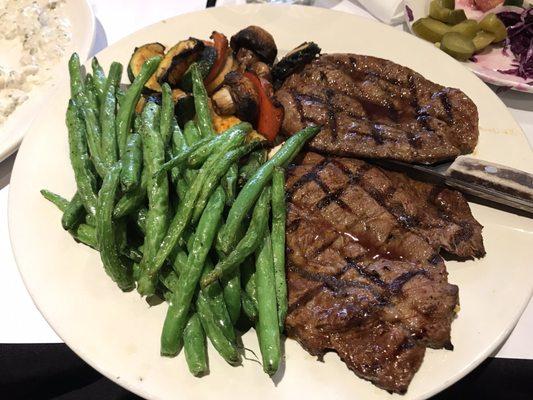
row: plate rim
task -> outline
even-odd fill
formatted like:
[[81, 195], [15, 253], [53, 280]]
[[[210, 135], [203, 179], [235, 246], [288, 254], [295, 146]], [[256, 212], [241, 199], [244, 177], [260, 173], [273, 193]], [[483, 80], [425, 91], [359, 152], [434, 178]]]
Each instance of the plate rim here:
[[[485, 350], [476, 360], [472, 361], [464, 368], [457, 372], [453, 379], [444, 382], [417, 398], [427, 398], [436, 394], [444, 390], [465, 376], [478, 366], [498, 348], [509, 335], [516, 325], [533, 294], [533, 285], [531, 285], [527, 298], [515, 312], [512, 322]], [[67, 343], [54, 326], [50, 325], [51, 327], [62, 340], [77, 354], [86, 362], [102, 374], [117, 384], [141, 396], [149, 398], [159, 398], [152, 393], [148, 393], [144, 388], [142, 384], [117, 379], [111, 372], [101, 367], [85, 352], [76, 346]], [[41, 309], [34, 298], [34, 294], [29, 289], [24, 274], [19, 266], [19, 258], [13, 238], [16, 224], [14, 215], [16, 207], [12, 205], [12, 193], [10, 189], [8, 200], [8, 218], [9, 234], [11, 246], [18, 269], [26, 288], [38, 310], [45, 318], [48, 321], [47, 313]], [[131, 33], [110, 46], [120, 45], [121, 42], [128, 40], [130, 36], [138, 34], [143, 31], [147, 31], [160, 24], [172, 19], [182, 17], [186, 15], [208, 12], [210, 9], [204, 9], [168, 17]], [[217, 7], [217, 9], [225, 8], [230, 9], [240, 8], [267, 7], [266, 5], [256, 4], [242, 4]], [[346, 12], [335, 10], [328, 10], [328, 12], [338, 13], [348, 15], [353, 18], [369, 21], [369, 19], [365, 18]], [[297, 8], [305, 9], [310, 7], [295, 5], [276, 5], [276, 7]], [[13, 176], [16, 180], [19, 162], [17, 157], [13, 170]], [[518, 124], [510, 112], [509, 113], [520, 130], [520, 135], [525, 137], [523, 130]], [[395, 29], [387, 25], [382, 28], [396, 31]], [[495, 95], [495, 98], [505, 106], [499, 97]], [[380, 22], [370, 20], [372, 22], [378, 24]], [[34, 126], [35, 121], [30, 125]]]
[[[80, 57], [84, 61], [88, 59], [94, 46], [96, 34], [96, 18], [93, 10], [87, 0], [68, 0], [66, 1], [77, 3], [77, 9], [84, 13], [84, 23], [87, 27], [87, 34], [81, 46], [76, 49]], [[34, 123], [32, 122], [24, 129], [12, 129], [4, 133], [6, 137], [0, 148], [0, 163], [17, 151], [21, 144], [25, 135]], [[59, 76], [46, 82], [42, 86], [38, 88], [38, 92], [36, 95], [36, 103], [32, 109], [39, 109], [44, 99], [60, 81], [61, 77]], [[33, 114], [32, 121], [43, 111], [41, 110]]]

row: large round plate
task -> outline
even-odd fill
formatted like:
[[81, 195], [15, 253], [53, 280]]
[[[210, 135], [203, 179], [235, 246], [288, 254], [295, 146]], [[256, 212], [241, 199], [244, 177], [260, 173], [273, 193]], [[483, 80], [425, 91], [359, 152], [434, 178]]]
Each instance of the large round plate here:
[[[50, 80], [30, 92], [28, 100], [18, 107], [0, 127], [0, 162], [16, 151], [24, 136], [31, 124], [35, 116], [38, 114], [47, 98], [60, 83], [61, 85], [66, 69], [66, 62], [71, 53], [75, 51], [79, 53], [81, 60], [87, 59], [93, 43], [95, 31], [95, 24], [93, 12], [86, 0], [67, 0], [64, 5], [65, 16], [69, 19], [71, 26], [72, 39], [65, 52], [65, 56], [61, 59], [53, 69]], [[2, 51], [7, 49], [0, 49]]]
[[[470, 60], [462, 63], [468, 68], [486, 82], [494, 85], [506, 87], [522, 92], [533, 93], [533, 79], [525, 79], [518, 76], [507, 74], [501, 72], [512, 68], [514, 57], [510, 51], [504, 51], [501, 45], [490, 46], [475, 56], [474, 60]], [[412, 32], [412, 23], [420, 18], [428, 16], [430, 0], [405, 0], [405, 18], [407, 25]], [[474, 8], [472, 0], [456, 0], [456, 8], [464, 9], [468, 18], [479, 20], [486, 14]], [[488, 13], [493, 12], [497, 13], [506, 8], [501, 6], [487, 12]]]
[[[165, 304], [151, 307], [134, 292], [123, 295], [104, 273], [97, 253], [75, 243], [61, 227], [59, 212], [40, 197], [39, 190], [43, 187], [70, 196], [75, 186], [69, 162], [64, 116], [69, 91], [65, 85], [48, 104], [49, 111], [38, 118], [21, 146], [13, 172], [9, 202], [9, 226], [15, 257], [26, 285], [37, 306], [60, 337], [81, 357], [109, 378], [142, 396], [155, 399], [194, 398], [244, 399], [253, 398], [295, 398], [383, 399], [391, 395], [356, 377], [334, 354], [327, 354], [324, 363], [318, 362], [292, 340], [285, 341], [286, 360], [278, 374], [271, 380], [256, 362], [245, 361], [243, 367], [231, 368], [210, 348], [210, 375], [198, 380], [189, 374], [183, 356], [172, 359], [159, 357], [159, 339], [166, 308]], [[485, 159], [533, 172], [533, 158], [522, 132], [503, 104], [486, 85], [461, 65], [428, 43], [384, 25], [347, 14], [316, 8], [254, 5], [211, 9], [166, 20], [137, 32], [103, 51], [98, 57], [106, 66], [113, 60], [127, 62], [134, 46], [156, 40], [170, 45], [184, 36], [208, 37], [213, 29], [229, 35], [250, 24], [261, 25], [273, 34], [281, 51], [285, 52], [305, 41], [313, 40], [328, 52], [354, 52], [383, 57], [410, 67], [436, 82], [461, 88], [473, 99], [479, 108], [481, 137], [475, 155]], [[474, 204], [473, 213], [483, 225], [487, 256], [482, 260], [459, 263], [448, 261], [449, 280], [460, 287], [461, 310], [451, 329], [455, 351], [429, 350], [404, 399], [418, 399], [430, 396], [461, 378], [494, 351], [514, 326], [530, 296], [533, 285], [533, 270], [529, 264], [533, 237], [533, 220]], [[252, 330], [243, 337], [244, 346], [258, 353], [255, 335]]]

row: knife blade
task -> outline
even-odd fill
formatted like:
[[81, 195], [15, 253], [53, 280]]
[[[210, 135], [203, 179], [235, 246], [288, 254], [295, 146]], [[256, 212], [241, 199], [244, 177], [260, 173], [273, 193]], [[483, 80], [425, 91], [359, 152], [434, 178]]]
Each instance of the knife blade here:
[[476, 197], [533, 214], [533, 174], [506, 166], [465, 156], [459, 156], [454, 161], [433, 166], [427, 165], [410, 164], [398, 161], [380, 160], [376, 164], [395, 169], [399, 168], [416, 172], [436, 183], [443, 184]]

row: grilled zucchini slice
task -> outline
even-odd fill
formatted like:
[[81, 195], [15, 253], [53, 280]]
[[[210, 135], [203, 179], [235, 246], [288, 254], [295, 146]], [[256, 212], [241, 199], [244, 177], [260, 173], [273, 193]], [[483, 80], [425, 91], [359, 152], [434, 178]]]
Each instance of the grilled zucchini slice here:
[[187, 40], [181, 41], [168, 50], [160, 64], [156, 72], [157, 80], [160, 85], [166, 82], [173, 88], [177, 88], [183, 76], [183, 75], [189, 67], [200, 55], [205, 46], [203, 42], [197, 39], [191, 38]]
[[[157, 42], [149, 43], [135, 48], [128, 64], [127, 73], [131, 83], [135, 78], [139, 73], [145, 61], [155, 56], [164, 56], [165, 46]], [[146, 84], [145, 83], [146, 92], [161, 92], [161, 87], [157, 81], [155, 73], [150, 78]]]
[[[197, 62], [196, 62], [201, 75], [204, 80], [207, 77], [217, 58], [217, 52], [215, 48], [211, 46], [205, 46]], [[187, 92], [192, 92], [192, 74], [189, 66], [187, 70], [184, 74], [181, 80], [180, 87]]]

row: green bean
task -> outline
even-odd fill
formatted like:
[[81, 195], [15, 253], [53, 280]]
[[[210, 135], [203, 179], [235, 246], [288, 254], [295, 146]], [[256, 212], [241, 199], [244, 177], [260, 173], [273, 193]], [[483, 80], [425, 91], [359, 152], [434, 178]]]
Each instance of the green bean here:
[[171, 88], [166, 82], [161, 85], [162, 89], [162, 98], [161, 109], [160, 128], [161, 134], [163, 141], [167, 146], [171, 138], [172, 133], [171, 129], [172, 125], [172, 120], [174, 112], [174, 103], [172, 97]]
[[141, 207], [133, 213], [132, 217], [136, 225], [143, 234], [145, 234], [146, 230], [146, 220], [148, 211], [145, 207]]
[[201, 292], [200, 292], [198, 296], [196, 304], [197, 308], [197, 312], [203, 327], [212, 344], [221, 356], [231, 365], [235, 365], [240, 363], [240, 355], [235, 343], [227, 339], [214, 322], [214, 317], [207, 301]]
[[61, 196], [45, 189], [42, 189], [40, 192], [43, 197], [55, 205], [59, 210], [64, 212], [67, 207], [68, 207], [69, 203], [69, 201]]
[[94, 110], [98, 111], [100, 102], [95, 84], [93, 77], [90, 73], [87, 73], [85, 79], [85, 84], [86, 94], [89, 101], [89, 103]]
[[270, 210], [270, 203], [271, 191], [268, 185], [263, 190], [254, 208], [249, 227], [244, 236], [239, 242], [233, 251], [226, 257], [219, 261], [213, 270], [201, 279], [201, 286], [205, 287], [225, 276], [229, 276], [241, 263], [257, 249], [263, 239], [265, 230], [267, 228]]
[[172, 265], [173, 270], [179, 275], [180, 274], [187, 268], [187, 261], [188, 257], [186, 252], [182, 249], [177, 247], [175, 256], [174, 261]]
[[172, 154], [175, 155], [185, 150], [188, 146], [182, 131], [174, 118], [172, 122], [172, 129], [171, 144]]
[[180, 177], [177, 182], [176, 185], [176, 190], [180, 201], [185, 201], [186, 196], [189, 189], [189, 185], [187, 183], [185, 179]]
[[96, 228], [87, 224], [79, 224], [76, 228], [69, 231], [73, 237], [76, 241], [86, 245], [93, 248], [93, 249], [98, 250], [99, 248], [97, 238]]
[[91, 157], [91, 159], [98, 173], [102, 178], [106, 173], [106, 169], [101, 159], [100, 127], [98, 122], [97, 111], [91, 103], [88, 97], [86, 87], [83, 82], [79, 56], [74, 52], [69, 61], [69, 70], [71, 85], [71, 93], [72, 97], [76, 102], [78, 108], [77, 112], [81, 114], [85, 123], [86, 131], [86, 139]]
[[120, 106], [116, 117], [117, 135], [117, 139], [119, 154], [121, 158], [125, 151], [126, 142], [131, 128], [132, 119], [136, 105], [140, 97], [144, 85], [156, 70], [161, 60], [160, 55], [149, 59], [144, 63], [139, 74], [135, 77], [134, 81], [126, 91], [124, 99], [120, 102]]
[[207, 352], [206, 337], [199, 318], [197, 314], [193, 313], [189, 318], [183, 334], [184, 344], [184, 352], [186, 361], [190, 372], [195, 376], [201, 376], [208, 372], [207, 357]]
[[192, 75], [192, 80], [193, 92], [197, 122], [201, 137], [210, 137], [215, 135], [215, 133], [212, 122], [211, 113], [208, 102], [208, 95], [204, 85], [202, 76], [198, 68], [197, 64], [194, 63], [190, 68]]
[[188, 165], [191, 167], [197, 167], [204, 163], [207, 158], [227, 139], [227, 137], [232, 135], [236, 132], [239, 132], [243, 130], [247, 133], [251, 132], [252, 127], [249, 123], [243, 122], [233, 126], [222, 133], [216, 136], [206, 143], [205, 145], [198, 148], [192, 153], [188, 159]]
[[231, 207], [235, 198], [237, 187], [238, 169], [238, 165], [239, 164], [235, 163], [230, 166], [222, 181], [222, 184], [226, 193], [226, 206]]
[[[230, 340], [234, 341], [236, 337], [233, 327], [231, 317], [226, 306], [224, 294], [222, 287], [217, 283], [203, 289], [203, 293], [208, 300], [212, 311], [215, 317], [215, 321], [226, 337]], [[213, 265], [210, 259], [208, 258], [205, 263], [202, 276], [208, 274], [213, 269]]]
[[113, 86], [115, 89], [115, 93], [117, 101], [117, 108], [118, 108], [120, 88], [120, 84], [122, 75], [123, 68], [122, 64], [113, 61], [109, 69], [108, 76], [105, 82], [103, 90], [104, 96], [109, 90], [109, 86]]
[[97, 205], [97, 224], [96, 228], [97, 236], [97, 242], [99, 245], [101, 258], [105, 269], [108, 275], [117, 283], [121, 290], [126, 291], [132, 290], [135, 287], [132, 275], [132, 268], [121, 259], [117, 245], [116, 240], [115, 230], [112, 218], [114, 201], [119, 184], [119, 180], [121, 168], [121, 164], [117, 163], [110, 169], [108, 174], [104, 179], [99, 193]]
[[235, 324], [239, 317], [241, 309], [241, 292], [240, 271], [236, 270], [231, 277], [227, 278], [222, 278], [221, 282], [223, 289], [224, 298], [229, 315], [232, 323]]
[[104, 71], [96, 57], [93, 57], [91, 64], [93, 73], [93, 78], [97, 96], [99, 99], [101, 105], [105, 96], [104, 93], [105, 83], [106, 79]]
[[273, 173], [272, 184], [272, 230], [271, 235], [275, 281], [276, 294], [280, 332], [284, 330], [284, 323], [288, 308], [287, 291], [285, 268], [285, 232], [286, 216], [285, 193], [285, 181], [284, 170], [281, 168], [275, 168]]
[[[70, 233], [72, 234], [76, 241], [79, 241], [93, 248], [97, 248], [95, 228], [89, 225], [85, 224], [79, 224], [76, 228], [70, 229]], [[69, 201], [61, 196], [44, 189], [39, 192], [43, 195], [43, 197], [53, 203], [59, 210], [64, 212], [66, 210], [70, 203]]]
[[201, 139], [199, 130], [194, 122], [195, 121], [187, 121], [189, 122], [185, 123], [184, 130], [184, 135], [186, 142], [188, 146], [192, 146], [195, 143]]
[[251, 322], [255, 323], [257, 319], [257, 305], [254, 301], [248, 294], [245, 290], [241, 290], [241, 298], [242, 308], [244, 312], [244, 313]]
[[265, 163], [267, 159], [267, 149], [258, 149], [250, 154], [247, 161], [239, 170], [239, 184], [242, 186], [254, 175], [261, 165]]
[[221, 249], [224, 253], [228, 253], [234, 246], [237, 239], [236, 234], [239, 227], [246, 215], [257, 199], [262, 189], [270, 180], [275, 167], [284, 165], [294, 158], [306, 141], [315, 135], [321, 129], [317, 127], [308, 127], [290, 137], [274, 156], [259, 168], [254, 175], [244, 186], [238, 195], [228, 214], [225, 225], [220, 229], [217, 239], [217, 247]]
[[127, 192], [136, 189], [140, 184], [143, 159], [143, 148], [141, 135], [137, 133], [133, 133], [128, 137], [124, 155], [122, 160], [123, 164], [123, 167], [121, 175], [121, 183], [124, 191]]
[[85, 214], [85, 222], [90, 225], [94, 227], [96, 226], [96, 219], [95, 215], [87, 214]]
[[114, 218], [119, 218], [123, 217], [132, 213], [140, 207], [144, 205], [146, 200], [146, 193], [149, 175], [148, 171], [145, 169], [142, 170], [140, 186], [136, 189], [132, 191], [126, 193], [120, 198], [115, 207], [114, 214], [113, 213]]
[[149, 205], [146, 222], [146, 229], [144, 245], [144, 255], [141, 267], [141, 275], [138, 282], [138, 290], [141, 295], [151, 295], [155, 293], [155, 288], [156, 278], [155, 274], [150, 274], [146, 268], [149, 261], [155, 256], [160, 243], [164, 236], [168, 226], [169, 198], [168, 179], [166, 175], [154, 176], [154, 172], [163, 164], [165, 155], [164, 144], [158, 128], [159, 116], [160, 110], [158, 105], [152, 102], [148, 102], [144, 108], [142, 115], [141, 129], [143, 140], [144, 149], [143, 153], [144, 163], [144, 167], [148, 173], [147, 191]]
[[68, 131], [71, 164], [74, 171], [75, 178], [79, 195], [86, 210], [90, 214], [94, 215], [96, 212], [96, 178], [91, 169], [91, 164], [87, 150], [86, 137], [86, 132], [82, 122], [78, 116], [76, 104], [71, 99], [68, 106], [66, 120]]
[[257, 306], [257, 293], [255, 281], [255, 261], [252, 257], [248, 257], [242, 264], [240, 268], [242, 277], [242, 283], [245, 291], [248, 295], [254, 302]]
[[225, 202], [223, 189], [219, 187], [213, 194], [201, 217], [195, 233], [192, 248], [187, 261], [188, 267], [179, 277], [178, 287], [171, 300], [164, 323], [161, 339], [161, 351], [162, 355], [170, 356], [175, 355], [179, 348], [179, 344], [190, 308], [191, 302], [201, 275], [207, 255], [212, 245], [221, 217]]
[[207, 176], [213, 173], [213, 169], [226, 152], [242, 141], [247, 132], [243, 130], [233, 132], [219, 148], [216, 152], [212, 154], [202, 167], [196, 178], [185, 196], [185, 198], [179, 205], [176, 213], [163, 240], [156, 256], [149, 265], [150, 274], [156, 274], [177, 243], [181, 238], [184, 231], [189, 224], [194, 210], [194, 205], [199, 196]]
[[70, 78], [70, 84], [71, 98], [77, 98], [77, 96], [85, 90], [82, 76], [81, 71], [81, 65], [78, 53], [73, 53], [69, 60], [68, 66]]
[[64, 211], [62, 218], [62, 225], [65, 230], [69, 230], [75, 227], [81, 220], [86, 213], [80, 194], [77, 191], [72, 198], [70, 202]]
[[168, 161], [164, 163], [158, 171], [156, 171], [156, 174], [160, 174], [177, 167], [179, 167], [187, 161], [196, 149], [203, 147], [215, 139], [209, 139], [205, 138], [195, 143], [190, 147], [187, 148], [173, 157]]
[[212, 173], [208, 175], [205, 181], [200, 194], [195, 205], [192, 220], [193, 225], [198, 220], [209, 197], [216, 186], [232, 165], [237, 162], [241, 158], [257, 147], [257, 142], [252, 142], [234, 149], [223, 155], [223, 156], [213, 169]]
[[116, 107], [115, 86], [109, 85], [106, 91], [102, 97], [102, 101], [99, 115], [101, 127], [101, 150], [102, 160], [108, 168], [117, 161], [116, 119]]
[[258, 315], [258, 321], [256, 325], [256, 329], [262, 356], [263, 366], [264, 371], [270, 375], [274, 374], [278, 369], [281, 358], [281, 351], [280, 336], [276, 296], [274, 269], [270, 232], [267, 230], [264, 236], [264, 240], [260, 248], [256, 253], [256, 272], [255, 277], [257, 293]]

